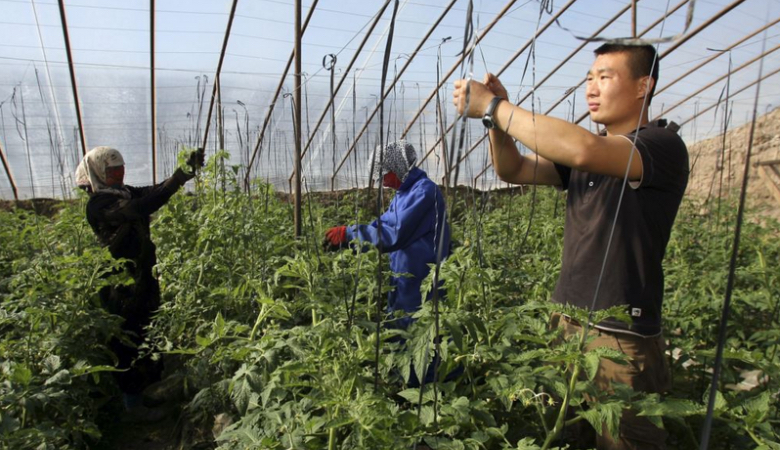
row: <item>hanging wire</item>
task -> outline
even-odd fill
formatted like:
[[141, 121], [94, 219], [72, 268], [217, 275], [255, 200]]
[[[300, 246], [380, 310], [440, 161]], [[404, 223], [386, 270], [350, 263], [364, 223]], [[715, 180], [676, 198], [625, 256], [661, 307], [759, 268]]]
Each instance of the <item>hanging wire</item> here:
[[[60, 171], [62, 178], [65, 178], [65, 171], [62, 154], [62, 146], [64, 146], [64, 137], [63, 139], [61, 120], [59, 110], [56, 106], [56, 101], [46, 47], [44, 44], [35, 0], [31, 0], [31, 4], [36, 25], [36, 28], [44, 61], [44, 65], [49, 86], [49, 92], [52, 100], [55, 104], [53, 110], [55, 121], [55, 127], [57, 134], [57, 139], [58, 161], [60, 165]], [[41, 97], [43, 102], [45, 103], [43, 95], [41, 91]], [[63, 185], [63, 194], [65, 195], [66, 191]], [[48, 103], [46, 105], [47, 113], [49, 110]], [[41, 90], [40, 81], [39, 83], [39, 90]], [[38, 78], [36, 68], [36, 79]], [[69, 190], [67, 196], [70, 197]]]
[[[335, 94], [334, 87], [335, 67], [337, 60], [337, 56], [334, 54], [326, 54], [322, 60], [322, 67], [330, 73], [329, 82], [330, 91], [329, 89], [330, 100], [328, 105], [331, 113], [331, 131], [332, 153], [332, 171], [335, 171], [336, 163], [336, 130], [335, 107]], [[331, 190], [333, 190], [333, 183], [331, 186]]]
[[[378, 261], [377, 268], [376, 333], [374, 380], [374, 388], [378, 391], [379, 383], [379, 364], [381, 333], [382, 314], [383, 310], [382, 281], [382, 258], [380, 257]], [[393, 11], [388, 32], [383, 61], [380, 92], [380, 96], [385, 92], [385, 86], [393, 40], [395, 26], [398, 8], [399, 4], [399, 0], [394, 0], [393, 5]], [[380, 180], [378, 184], [377, 205], [377, 224], [378, 250], [381, 256], [383, 251], [382, 232], [382, 223], [381, 216], [383, 209], [383, 184]], [[384, 123], [384, 102], [380, 100], [380, 112], [379, 129], [380, 133], [379, 146], [381, 150], [379, 153], [379, 167], [383, 167], [384, 150], [385, 146]]]
[[[536, 90], [536, 39], [541, 21], [544, 12], [551, 14], [552, 10], [547, 11], [547, 7], [552, 8], [552, 0], [541, 3], [540, 12], [537, 21], [537, 31], [533, 36], [528, 56], [521, 80], [521, 87], [523, 82], [528, 65], [530, 60], [532, 66], [532, 70], [531, 109], [534, 130], [536, 130], [535, 122], [536, 118], [535, 108], [537, 99], [535, 94]], [[526, 230], [517, 251], [522, 252], [529, 236], [535, 213], [537, 188], [536, 184], [539, 159], [538, 153], [534, 152], [535, 157], [534, 162], [532, 184], [532, 192], [531, 207]], [[517, 103], [520, 103], [519, 97], [520, 93], [519, 91]], [[538, 109], [541, 111], [541, 104]]]
[[[319, 247], [317, 244], [315, 234], [314, 236], [315, 229], [313, 212], [311, 206], [311, 201], [307, 202], [310, 224], [309, 232], [306, 235], [306, 242], [309, 248], [309, 253], [312, 254], [312, 248], [314, 249], [313, 253], [315, 254], [317, 262], [315, 270], [319, 270], [322, 264]], [[289, 96], [291, 101], [291, 106], [292, 122], [294, 130], [293, 129], [294, 134], [299, 125], [295, 119], [295, 98], [291, 93], [287, 93], [283, 95], [285, 97]], [[308, 186], [307, 177], [302, 174], [302, 180], [305, 192], [308, 197], [312, 196]], [[314, 273], [310, 273], [309, 276], [312, 277]], [[310, 282], [314, 281], [310, 278]]]
[[[461, 59], [461, 79], [467, 79], [466, 92], [466, 109], [470, 102], [470, 82], [473, 77], [474, 49], [476, 45], [474, 29], [473, 12], [473, 1], [469, 0], [466, 16], [466, 24], [464, 28], [463, 45], [462, 53], [465, 57]], [[464, 141], [465, 131], [467, 127], [467, 116], [465, 113], [460, 116], [460, 141], [456, 141], [458, 134], [457, 126], [458, 118], [456, 118], [453, 124], [450, 148], [450, 155], [448, 159], [448, 165], [445, 178], [449, 188], [451, 173], [455, 168], [462, 152]], [[457, 182], [457, 175], [451, 186], [455, 189]], [[454, 206], [454, 195], [450, 197], [451, 206]], [[457, 159], [455, 154], [456, 142], [458, 150]]]
[[[720, 157], [720, 163], [717, 171], [720, 175], [719, 180], [716, 219], [716, 227], [719, 227], [722, 199], [723, 177], [724, 169], [726, 169], [724, 161], [726, 152], [726, 146], [727, 132], [730, 118], [729, 101], [730, 87], [732, 64], [731, 52], [729, 52], [729, 70], [725, 90], [725, 96], [723, 126], [722, 141]], [[730, 164], [727, 170], [730, 177]]]
[[[36, 196], [34, 177], [32, 167], [32, 160], [27, 122], [26, 112], [23, 91], [21, 84], [14, 88], [11, 100], [12, 114], [19, 137], [25, 144], [32, 197], [34, 200]], [[17, 101], [17, 94], [18, 92], [21, 107], [18, 106]], [[21, 120], [19, 116], [19, 109], [21, 109]], [[32, 206], [35, 206], [34, 201]]]
[[[444, 114], [442, 112], [440, 94], [439, 95], [440, 90], [436, 89], [435, 95], [436, 109], [436, 122], [439, 126], [436, 131], [438, 136], [437, 141], [441, 143], [442, 147], [441, 156], [437, 155], [437, 165], [440, 161], [440, 157], [444, 159], [445, 166], [447, 165], [446, 127]], [[441, 50], [442, 45], [452, 38], [448, 36], [441, 40], [438, 46], [437, 55], [436, 85], [441, 87], [441, 65], [442, 61]], [[449, 184], [447, 181], [447, 169], [445, 168], [443, 182], [445, 186], [445, 194]]]
[[[535, 109], [536, 99], [535, 95], [536, 89], [536, 52], [535, 54], [536, 41], [541, 24], [541, 20], [545, 12], [551, 13], [552, 1], [541, 1], [536, 26], [536, 31], [533, 35], [531, 40], [529, 53], [526, 60], [519, 84], [522, 86], [529, 67], [530, 65], [532, 74], [531, 106], [530, 110], [532, 118], [533, 127], [536, 131], [536, 113]], [[515, 241], [511, 240], [511, 224], [515, 222], [510, 216], [507, 221], [507, 229], [506, 240], [512, 242], [513, 253], [522, 251], [530, 232], [534, 217], [536, 204], [536, 194], [537, 190], [536, 183], [539, 158], [538, 153], [534, 152], [534, 162], [532, 182], [532, 190], [531, 209], [523, 239], [522, 239], [518, 248], [513, 245]], [[515, 104], [519, 105], [521, 102], [520, 97], [521, 91], [519, 91], [516, 97]], [[511, 125], [514, 111], [512, 111], [508, 120], [507, 130]], [[514, 201], [514, 188], [511, 189], [511, 201]], [[509, 208], [508, 214], [512, 214], [514, 208]], [[503, 272], [505, 273], [508, 269], [505, 265]], [[521, 193], [524, 193], [521, 185]], [[505, 134], [504, 139], [509, 137]]]
[[[436, 261], [432, 285], [432, 296], [434, 320], [433, 395], [433, 420], [434, 428], [438, 430], [438, 380], [439, 362], [441, 355], [441, 348], [439, 282], [440, 271], [443, 258], [444, 240], [446, 234], [447, 216], [447, 207], [444, 208], [440, 226], [440, 220], [438, 216], [438, 195], [434, 205], [436, 213], [435, 222], [434, 242], [438, 241], [434, 250], [436, 254]], [[466, 15], [466, 24], [464, 28], [464, 33], [462, 54], [467, 56], [461, 59], [461, 74], [465, 75], [468, 66], [469, 81], [472, 77], [473, 67], [473, 49], [476, 43], [473, 39], [474, 35], [473, 8], [473, 1], [469, 0]], [[454, 159], [454, 150], [456, 146], [457, 127], [453, 125], [452, 142], [451, 140], [449, 164], [445, 161], [445, 182], [448, 189], [450, 184], [450, 174], [452, 170], [451, 164]], [[422, 400], [426, 382], [427, 368], [424, 374], [416, 374], [420, 380], [420, 387], [418, 399], [418, 421], [421, 416], [422, 408]], [[467, 122], [465, 113], [461, 121], [461, 129], [459, 147], [462, 150]], [[453, 194], [450, 198], [450, 208], [454, 207], [455, 185], [452, 185]], [[466, 98], [467, 106], [470, 99], [470, 92], [467, 85]], [[417, 439], [414, 448], [416, 449], [421, 440]], [[445, 38], [439, 46], [439, 50], [442, 44], [450, 38]], [[426, 362], [428, 359], [428, 349], [426, 345]], [[439, 84], [437, 66], [437, 87]], [[446, 142], [443, 134], [441, 141]], [[443, 153], [447, 153], [445, 148]]]
[[[355, 274], [352, 279], [353, 288], [351, 304], [348, 310], [347, 332], [349, 333], [353, 324], [361, 270], [363, 258], [363, 251], [357, 252], [357, 265]], [[355, 223], [359, 223], [359, 196], [358, 163], [358, 152], [354, 151], [354, 170], [355, 176], [354, 205]], [[357, 103], [357, 90], [355, 80], [356, 69], [353, 73], [353, 90], [352, 94], [353, 110], [352, 119], [353, 139], [355, 139]]]
[[[700, 450], [708, 450], [716, 400], [717, 396], [728, 322], [730, 311], [731, 299], [734, 286], [737, 262], [749, 176], [750, 164], [757, 118], [757, 114], [764, 60], [762, 58], [759, 65], [758, 78], [752, 114], [752, 118], [747, 149], [744, 166], [743, 176], [731, 257], [730, 261], [727, 285], [718, 333], [716, 355], [714, 363], [712, 379], [709, 391], [708, 405], [700, 442]], [[764, 32], [764, 40], [762, 44], [762, 53], [766, 43], [766, 32]]]
[[[692, 23], [695, 10], [695, 6], [696, 0], [690, 0], [687, 8], [685, 24], [683, 29], [680, 33], [670, 36], [653, 39], [642, 39], [631, 37], [616, 38], [603, 36], [589, 37], [579, 36], [573, 31], [561, 25], [558, 19], [554, 20], [559, 28], [569, 33], [576, 39], [588, 42], [602, 42], [610, 44], [625, 45], [653, 45], [671, 42], [681, 39], [689, 29]], [[542, 3], [542, 11], [552, 12], [553, 0], [544, 0]]]

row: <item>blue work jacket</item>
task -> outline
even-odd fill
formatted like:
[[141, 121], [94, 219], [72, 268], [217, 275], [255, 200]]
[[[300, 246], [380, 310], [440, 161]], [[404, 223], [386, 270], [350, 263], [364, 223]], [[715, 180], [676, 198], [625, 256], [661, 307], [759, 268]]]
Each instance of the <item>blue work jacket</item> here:
[[[430, 271], [428, 264], [436, 264], [439, 243], [442, 242], [441, 259], [445, 258], [449, 255], [450, 245], [450, 229], [445, 217], [445, 205], [444, 198], [438, 186], [428, 178], [425, 172], [418, 168], [412, 168], [407, 177], [398, 189], [387, 210], [381, 217], [382, 251], [390, 253], [390, 268], [395, 273], [409, 273], [411, 277], [393, 277], [391, 281], [395, 288], [388, 296], [388, 312], [392, 314], [396, 309], [412, 313], [418, 310], [421, 304], [421, 284]], [[356, 239], [378, 245], [379, 239], [376, 221], [368, 225], [356, 225], [347, 227], [347, 239]], [[391, 326], [406, 328], [412, 321], [411, 317], [404, 317]], [[440, 241], [442, 232], [444, 239]]]

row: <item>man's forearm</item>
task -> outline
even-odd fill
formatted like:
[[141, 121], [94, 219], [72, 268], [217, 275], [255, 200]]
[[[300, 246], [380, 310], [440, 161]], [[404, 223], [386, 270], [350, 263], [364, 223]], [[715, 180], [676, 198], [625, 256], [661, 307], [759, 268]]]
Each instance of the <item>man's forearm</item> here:
[[489, 131], [491, 157], [495, 172], [502, 179], [506, 179], [519, 172], [522, 166], [523, 159], [514, 143], [514, 138], [498, 128]]
[[[551, 161], [571, 167], [576, 167], [581, 164], [583, 152], [592, 147], [594, 135], [588, 131], [578, 126], [559, 119], [532, 113], [507, 101], [503, 101], [498, 105], [494, 119], [501, 130], [506, 130], [510, 143], [513, 137], [539, 155]], [[515, 169], [519, 169], [521, 161]]]
[[[503, 180], [512, 183], [561, 184], [554, 163], [587, 172], [618, 177], [623, 177], [628, 167], [629, 180], [640, 180], [642, 173], [642, 158], [630, 158], [634, 152], [632, 142], [623, 136], [636, 128], [626, 130], [614, 130], [606, 136], [598, 136], [579, 126], [560, 119], [533, 113], [509, 102], [501, 89], [491, 90], [481, 83], [465, 80], [456, 80], [453, 101], [459, 111], [473, 118], [482, 118], [494, 97], [504, 98], [492, 112], [492, 121], [498, 130], [491, 133], [491, 141], [494, 145], [493, 157], [497, 175]], [[509, 151], [512, 137], [540, 156], [539, 163], [542, 167], [542, 174], [523, 168], [525, 159], [516, 149]], [[470, 102], [466, 106], [465, 93], [468, 83], [472, 84]], [[503, 139], [501, 132], [508, 134], [511, 138]]]

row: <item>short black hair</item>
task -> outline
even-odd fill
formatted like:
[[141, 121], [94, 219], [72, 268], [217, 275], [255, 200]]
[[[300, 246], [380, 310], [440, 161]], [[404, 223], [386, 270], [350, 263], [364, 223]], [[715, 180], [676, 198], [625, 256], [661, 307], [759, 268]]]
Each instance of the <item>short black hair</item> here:
[[629, 68], [633, 77], [636, 79], [646, 76], [651, 76], [654, 81], [653, 87], [648, 94], [647, 103], [650, 104], [658, 81], [659, 69], [659, 63], [656, 50], [652, 45], [632, 45], [622, 44], [606, 43], [594, 50], [595, 56], [612, 53], [625, 53], [629, 54]]

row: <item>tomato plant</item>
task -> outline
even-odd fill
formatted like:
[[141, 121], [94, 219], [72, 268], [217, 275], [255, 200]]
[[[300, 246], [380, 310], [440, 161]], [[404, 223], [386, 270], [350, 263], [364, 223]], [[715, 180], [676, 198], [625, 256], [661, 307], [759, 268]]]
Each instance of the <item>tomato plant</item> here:
[[[563, 230], [562, 194], [541, 188], [533, 199], [516, 191], [481, 193], [459, 188], [449, 198], [455, 250], [438, 271], [444, 293], [437, 318], [432, 302], [425, 302], [406, 331], [376, 326], [377, 301], [383, 304], [392, 274], [378, 251], [325, 253], [320, 247], [324, 231], [334, 225], [371, 220], [375, 204], [364, 190], [341, 195], [309, 194], [305, 201], [304, 237], [293, 237], [291, 205], [268, 184], [256, 183], [245, 193], [224, 153], [210, 160], [192, 192], [177, 194], [156, 216], [152, 226], [159, 262], [156, 268], [164, 300], [149, 329], [143, 351], [178, 364], [174, 369], [188, 383], [183, 415], [208, 429], [215, 414], [228, 414], [233, 421], [214, 442], [223, 449], [412, 448], [416, 443], [439, 449], [549, 449], [570, 446], [571, 429], [579, 425], [617, 429], [621, 411], [629, 409], [661, 423], [670, 431], [671, 448], [696, 448], [703, 419], [732, 242], [733, 215], [722, 215], [719, 222], [698, 213], [700, 206], [688, 200], [680, 212], [666, 255], [664, 322], [674, 380], [674, 390], [663, 398], [619, 387], [609, 393], [597, 391], [592, 381], [599, 357], [624, 360], [624, 355], [602, 349], [583, 352], [581, 339], [567, 340], [549, 326], [550, 314], [562, 308], [548, 302], [559, 272]], [[84, 197], [63, 205], [52, 219], [20, 210], [0, 213], [0, 435], [3, 449], [90, 447], [101, 440], [100, 416], [109, 414], [117, 391], [109, 375], [115, 361], [106, 343], [121, 332], [118, 318], [103, 311], [96, 293], [103, 284], [129, 282], [124, 275], [109, 275], [117, 264], [95, 240], [83, 216]], [[744, 228], [723, 373], [716, 410], [716, 448], [780, 448], [778, 402], [780, 358], [780, 247], [775, 224], [747, 221]], [[439, 382], [420, 387], [413, 375], [423, 373], [436, 363]], [[585, 322], [588, 312], [566, 307], [564, 312]], [[597, 316], [621, 316], [619, 309], [597, 312]], [[433, 270], [423, 289], [433, 285]]]

